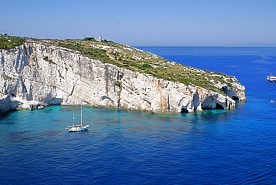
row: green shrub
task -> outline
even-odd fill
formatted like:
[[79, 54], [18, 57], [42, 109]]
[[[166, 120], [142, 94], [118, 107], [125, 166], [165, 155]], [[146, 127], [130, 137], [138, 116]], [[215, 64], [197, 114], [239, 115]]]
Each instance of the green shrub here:
[[48, 56], [45, 56], [43, 59], [43, 60], [48, 61], [48, 59], [49, 61]]
[[85, 37], [84, 40], [87, 41], [95, 41], [97, 40], [93, 37]]
[[0, 49], [11, 49], [21, 45], [25, 42], [25, 38], [23, 38], [15, 36], [9, 36], [5, 34], [5, 35], [0, 34]]
[[120, 81], [115, 81], [114, 85], [120, 87], [121, 89], [122, 83], [121, 81]]

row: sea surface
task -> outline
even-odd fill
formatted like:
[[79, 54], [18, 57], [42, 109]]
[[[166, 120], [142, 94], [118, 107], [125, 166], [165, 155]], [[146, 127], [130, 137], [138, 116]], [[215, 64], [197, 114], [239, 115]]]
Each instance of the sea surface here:
[[74, 111], [77, 122], [79, 119], [80, 107], [60, 106], [52, 106], [44, 109], [32, 111], [27, 110], [12, 112], [0, 117], [0, 184], [4, 185], [11, 184], [43, 184], [47, 185], [56, 184], [163, 184], [276, 184], [276, 83], [268, 83], [265, 77], [271, 73], [276, 75], [276, 48], [216, 47], [140, 47], [138, 48], [152, 52], [172, 61], [202, 69], [225, 73], [237, 77], [240, 82], [246, 86], [247, 101], [238, 103], [237, 109], [232, 111], [216, 110], [185, 114], [159, 115], [145, 112], [83, 107], [83, 122], [90, 125], [89, 131], [80, 133], [70, 133], [65, 130], [67, 126], [72, 124], [72, 115]]

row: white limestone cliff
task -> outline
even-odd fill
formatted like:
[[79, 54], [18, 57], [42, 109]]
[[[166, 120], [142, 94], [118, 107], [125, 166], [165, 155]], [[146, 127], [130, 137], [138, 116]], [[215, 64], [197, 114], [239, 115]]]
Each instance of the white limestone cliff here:
[[234, 99], [245, 100], [244, 87], [235, 80], [234, 80], [231, 88], [224, 84], [217, 84], [229, 96], [208, 90], [198, 86], [185, 85], [181, 83], [169, 81], [157, 78], [151, 75], [132, 71], [109, 64], [104, 63], [98, 60], [93, 60], [81, 55], [77, 52], [55, 46], [48, 46], [38, 42], [29, 41], [23, 45], [14, 49], [8, 50], [0, 50], [0, 97], [7, 95], [15, 96], [23, 101], [36, 101], [51, 105], [55, 104], [68, 105], [80, 104], [81, 100], [89, 105], [94, 106], [111, 107], [138, 110], [145, 110], [155, 112], [185, 112], [200, 111], [203, 109], [212, 109], [216, 108], [229, 109], [235, 109], [235, 104]]

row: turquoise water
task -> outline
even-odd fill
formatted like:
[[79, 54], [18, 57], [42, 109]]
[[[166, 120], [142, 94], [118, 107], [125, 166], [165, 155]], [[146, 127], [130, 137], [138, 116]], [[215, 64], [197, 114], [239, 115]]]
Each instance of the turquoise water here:
[[16, 111], [0, 117], [0, 165], [1, 184], [276, 184], [276, 141], [275, 137], [276, 129], [276, 121], [275, 117], [276, 103], [269, 103], [272, 99], [276, 100], [276, 83], [268, 83], [265, 76], [276, 70], [276, 48], [215, 48], [177, 47], [141, 47], [174, 61], [204, 69], [227, 73], [236, 76], [247, 88], [246, 92], [248, 100], [244, 103], [239, 103], [237, 109], [233, 111], [216, 110], [190, 114], [156, 115], [146, 112], [94, 108], [88, 107], [83, 108], [84, 124], [90, 124], [89, 131], [80, 133], [69, 133], [64, 128], [72, 124], [72, 115], [74, 111], [78, 121], [80, 107], [60, 106], [55, 106], [33, 111]]

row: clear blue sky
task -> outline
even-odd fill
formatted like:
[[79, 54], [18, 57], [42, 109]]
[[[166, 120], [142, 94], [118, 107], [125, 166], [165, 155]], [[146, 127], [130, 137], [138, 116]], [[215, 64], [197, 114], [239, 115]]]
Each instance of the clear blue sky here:
[[136, 46], [141, 45], [171, 45], [194, 46], [215, 45], [258, 46], [276, 46], [276, 0], [0, 0], [0, 13], [1, 17], [0, 26], [0, 33], [8, 32], [14, 35], [43, 38], [81, 38], [89, 36], [97, 37], [101, 34], [105, 39]]

